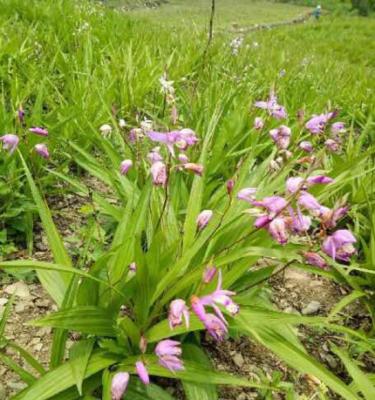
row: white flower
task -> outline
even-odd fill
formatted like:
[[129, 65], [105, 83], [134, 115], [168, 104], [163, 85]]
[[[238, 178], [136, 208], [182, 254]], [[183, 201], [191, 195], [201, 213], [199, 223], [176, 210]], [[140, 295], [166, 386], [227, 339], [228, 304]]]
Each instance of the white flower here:
[[111, 125], [107, 124], [103, 124], [99, 129], [101, 133], [104, 137], [106, 137], [110, 135], [112, 131], [112, 129]]

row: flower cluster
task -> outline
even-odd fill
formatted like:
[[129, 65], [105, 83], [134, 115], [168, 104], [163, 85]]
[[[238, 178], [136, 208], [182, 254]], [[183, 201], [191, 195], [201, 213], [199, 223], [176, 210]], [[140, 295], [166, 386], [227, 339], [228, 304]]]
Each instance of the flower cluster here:
[[232, 55], [237, 56], [241, 47], [242, 47], [244, 39], [243, 37], [236, 37], [230, 42], [230, 46], [232, 54]]
[[[20, 141], [18, 136], [14, 134], [6, 134], [0, 137], [0, 143], [2, 141], [3, 149], [8, 151], [10, 155], [16, 150], [18, 146]], [[35, 152], [43, 158], [48, 159], [49, 157], [49, 153], [47, 145], [43, 143], [39, 143], [34, 146]], [[38, 127], [34, 126], [34, 127], [29, 128], [29, 132], [30, 132], [38, 136], [44, 137], [48, 137], [49, 133], [47, 129], [43, 127]], [[25, 122], [25, 113], [21, 105], [17, 112], [17, 117], [21, 125], [24, 126]]]

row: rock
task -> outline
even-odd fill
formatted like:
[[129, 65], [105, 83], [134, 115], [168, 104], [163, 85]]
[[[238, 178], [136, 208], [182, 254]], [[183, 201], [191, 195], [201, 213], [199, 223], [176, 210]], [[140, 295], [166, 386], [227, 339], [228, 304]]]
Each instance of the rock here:
[[8, 299], [6, 298], [0, 298], [0, 307], [6, 305], [8, 303]]
[[328, 355], [324, 355], [326, 356], [324, 357], [331, 369], [336, 370], [337, 366], [338, 366], [338, 364], [336, 360], [331, 354], [326, 354]]
[[21, 313], [21, 312], [25, 311], [26, 306], [25, 303], [21, 302], [17, 304], [16, 304], [15, 308], [15, 312], [17, 313]]
[[245, 393], [243, 392], [239, 394], [237, 398], [239, 400], [248, 400], [248, 395]]
[[305, 315], [310, 315], [315, 313], [318, 312], [321, 307], [321, 303], [317, 301], [311, 301], [307, 306], [302, 309], [302, 314]]
[[233, 362], [235, 363], [237, 367], [242, 368], [244, 364], [244, 359], [241, 353], [236, 353], [233, 358]]
[[4, 386], [1, 382], [0, 384], [0, 400], [6, 400], [6, 391]]
[[24, 282], [20, 281], [5, 287], [4, 292], [10, 295], [11, 295], [15, 293], [17, 297], [23, 298], [27, 298], [30, 297], [30, 292], [28, 287]]
[[24, 389], [27, 385], [25, 383], [17, 381], [9, 381], [7, 384], [7, 386], [15, 391], [20, 391]]
[[285, 312], [290, 314], [294, 314], [298, 315], [300, 314], [294, 307], [290, 306], [289, 306], [285, 308], [284, 311]]

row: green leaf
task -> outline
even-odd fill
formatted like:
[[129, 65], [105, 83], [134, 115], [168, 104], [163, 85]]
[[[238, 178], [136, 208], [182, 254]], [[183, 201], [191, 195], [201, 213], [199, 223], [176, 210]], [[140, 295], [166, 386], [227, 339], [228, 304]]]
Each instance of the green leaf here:
[[138, 380], [131, 380], [126, 393], [126, 397], [132, 400], [176, 400], [170, 394], [158, 386], [152, 383], [145, 385]]
[[356, 384], [358, 389], [362, 394], [366, 400], [375, 400], [375, 385], [365, 373], [361, 371], [361, 370], [350, 357], [347, 353], [337, 347], [332, 345], [331, 347], [333, 351], [341, 360], [345, 366], [348, 372]]
[[[46, 400], [54, 396], [75, 385], [76, 381], [72, 370], [71, 363], [70, 361], [50, 371], [39, 379], [29, 387], [20, 393], [14, 396], [12, 400]], [[89, 377], [117, 362], [119, 360], [115, 356], [106, 354], [102, 351], [97, 351], [91, 355], [85, 374], [85, 378]], [[57, 397], [62, 400], [65, 397]]]
[[[49, 245], [54, 257], [56, 263], [69, 267], [72, 265], [71, 260], [65, 249], [63, 242], [54, 223], [48, 206], [41, 196], [28, 167], [20, 151], [18, 151], [21, 160], [25, 171], [32, 195], [37, 207], [48, 241]], [[71, 277], [63, 272], [51, 271], [42, 271], [38, 270], [37, 273], [40, 280], [44, 288], [59, 306], [61, 305], [69, 281]]]
[[92, 352], [95, 341], [94, 339], [86, 339], [88, 340], [83, 340], [75, 344], [70, 350], [70, 355], [71, 365], [77, 388], [80, 395], [82, 395], [82, 386], [83, 382], [86, 372], [87, 368]]
[[112, 319], [107, 310], [91, 306], [81, 306], [70, 309], [58, 311], [38, 320], [34, 320], [28, 324], [41, 327], [47, 326], [57, 328], [61, 328], [69, 330], [76, 331], [83, 333], [92, 334], [99, 336], [115, 336], [116, 332], [114, 326], [116, 322]]
[[[216, 386], [208, 383], [195, 383], [184, 381], [182, 381], [185, 393], [188, 400], [217, 400], [218, 396]], [[212, 366], [210, 361], [204, 351], [199, 347], [195, 345], [191, 344], [184, 344], [183, 347], [184, 359], [190, 360], [195, 362], [208, 371], [212, 371]]]

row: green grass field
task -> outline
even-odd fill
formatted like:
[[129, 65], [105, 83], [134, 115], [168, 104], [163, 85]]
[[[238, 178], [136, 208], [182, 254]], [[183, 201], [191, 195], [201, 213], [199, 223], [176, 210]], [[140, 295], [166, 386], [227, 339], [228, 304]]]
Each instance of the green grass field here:
[[[148, 8], [142, 1], [0, 0], [0, 134], [16, 134], [19, 148], [10, 154], [3, 143], [0, 155], [0, 267], [2, 276], [39, 281], [60, 310], [33, 324], [53, 328], [50, 362], [42, 366], [28, 354], [20, 353], [37, 371], [31, 373], [10, 362], [5, 348], [20, 349], [4, 336], [5, 322], [11, 314], [12, 300], [0, 309], [0, 361], [29, 386], [13, 400], [122, 399], [110, 392], [115, 370], [133, 374], [124, 399], [161, 400], [218, 400], [218, 384], [246, 386], [262, 399], [285, 398], [289, 400], [329, 399], [332, 393], [346, 400], [374, 400], [374, 372], [375, 204], [375, 19], [359, 17], [347, 12], [323, 13], [321, 19], [240, 34], [236, 30], [260, 24], [283, 22], [311, 12], [313, 8], [269, 1], [217, 0], [212, 43], [207, 47], [210, 0], [173, 0]], [[217, 265], [223, 276], [223, 287], [238, 293], [234, 298], [241, 311], [234, 316], [232, 301], [217, 301], [225, 315], [213, 307], [216, 334], [234, 339], [240, 334], [266, 347], [296, 373], [253, 374], [237, 377], [212, 369], [206, 353], [211, 351], [200, 334], [210, 322], [194, 310], [192, 299], [210, 294], [217, 285], [201, 279], [207, 265]], [[327, 313], [312, 316], [281, 312], [270, 300], [269, 278], [291, 266], [333, 282], [344, 293]], [[323, 208], [302, 210], [312, 221], [308, 229], [287, 228], [298, 200], [307, 189], [300, 187], [294, 195], [284, 188], [289, 177], [307, 177], [313, 174], [330, 176], [335, 182], [308, 188], [321, 204], [332, 209], [347, 205], [346, 214], [332, 225], [323, 220]], [[325, 343], [338, 365], [336, 369], [319, 362], [302, 344], [297, 329], [303, 324], [328, 336]], [[183, 358], [186, 369], [175, 374], [158, 362], [153, 345], [170, 337], [183, 342]], [[71, 238], [59, 237], [61, 218], [53, 200], [69, 196], [84, 204], [77, 210], [85, 222], [75, 227]], [[317, 135], [310, 134], [305, 124], [313, 115], [336, 111], [335, 120], [345, 123], [345, 132], [337, 139], [328, 127]], [[324, 241], [337, 230], [350, 230], [357, 241], [346, 241], [337, 251], [350, 252], [351, 260], [339, 259], [322, 250]], [[191, 147], [183, 137], [168, 145], [154, 142], [144, 120], [151, 120], [155, 131], [181, 133], [183, 128], [192, 128], [197, 135]], [[236, 197], [241, 189], [255, 187], [257, 200], [276, 195], [285, 197], [285, 206], [275, 213], [249, 199], [247, 204]], [[167, 318], [171, 300], [183, 299], [192, 317], [191, 325], [171, 329]], [[279, 121], [253, 103], [266, 99], [273, 90], [289, 115]], [[182, 380], [181, 399], [167, 393], [164, 380], [154, 380], [154, 376]], [[290, 127], [288, 151], [269, 135], [282, 124]], [[153, 384], [146, 387], [136, 376], [135, 362], [142, 360], [149, 370]], [[274, 232], [254, 227], [254, 217], [267, 213], [268, 225], [282, 217]], [[319, 252], [327, 264], [323, 270], [306, 263], [304, 252]], [[34, 250], [42, 228], [50, 251], [42, 257]], [[362, 304], [360, 323], [345, 308], [353, 302]], [[201, 210], [213, 210], [213, 217], [202, 227], [199, 222]], [[304, 154], [298, 145], [308, 139], [315, 146], [312, 154]], [[150, 164], [150, 150], [160, 145], [160, 160]], [[28, 130], [33, 126], [48, 128], [48, 136], [35, 135]], [[67, 337], [79, 338], [65, 360]], [[46, 143], [50, 157], [41, 155], [34, 147]], [[254, 128], [254, 117], [263, 117], [265, 128]], [[129, 170], [119, 173], [121, 161], [131, 161]], [[325, 142], [333, 137], [338, 148], [332, 150]], [[110, 135], [103, 134], [103, 124], [113, 127]], [[160, 77], [173, 82], [162, 88]], [[240, 36], [239, 45], [234, 52], [232, 42]], [[189, 158], [190, 163], [177, 158], [176, 154]], [[78, 245], [64, 247], [71, 240]], [[22, 106], [25, 116], [17, 117]]]

